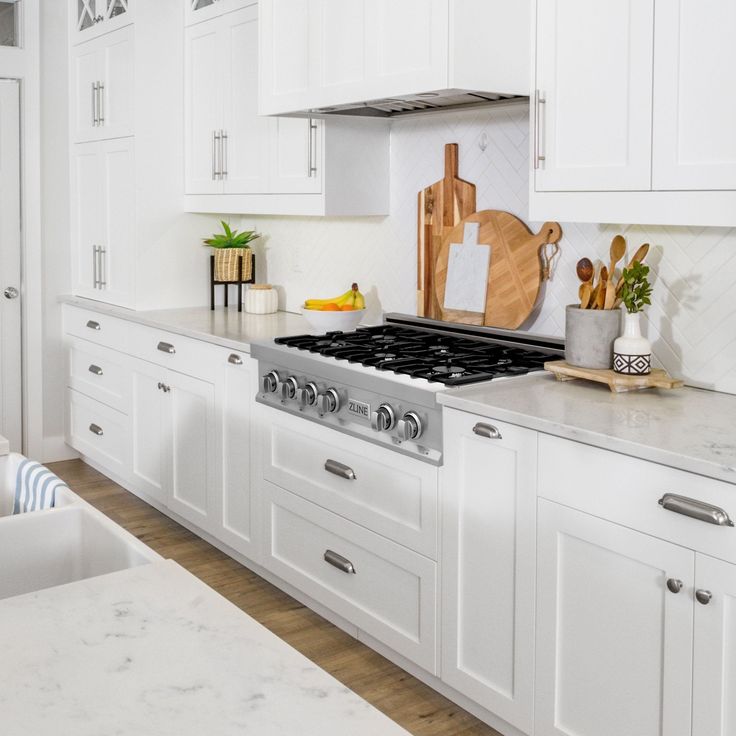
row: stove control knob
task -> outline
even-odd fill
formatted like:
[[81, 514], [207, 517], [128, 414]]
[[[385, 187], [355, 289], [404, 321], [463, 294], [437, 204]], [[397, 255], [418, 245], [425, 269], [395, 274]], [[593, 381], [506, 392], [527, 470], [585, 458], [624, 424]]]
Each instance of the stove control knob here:
[[318, 395], [317, 400], [317, 407], [320, 414], [336, 413], [340, 407], [340, 398], [335, 388], [329, 388], [323, 393]]
[[371, 414], [371, 426], [374, 431], [389, 431], [394, 428], [396, 421], [396, 416], [393, 408], [388, 404], [381, 404], [376, 411]]
[[422, 434], [424, 429], [420, 417], [414, 412], [407, 412], [398, 423], [398, 434], [400, 439], [404, 441], [417, 440]]
[[308, 383], [302, 388], [297, 389], [296, 394], [297, 401], [301, 407], [305, 408], [316, 404], [318, 391], [316, 385], [312, 382]]
[[296, 398], [296, 393], [298, 389], [298, 383], [296, 378], [290, 375], [281, 385], [281, 396], [283, 401]]
[[274, 369], [262, 377], [262, 388], [264, 393], [274, 393], [277, 391], [280, 381], [280, 376]]

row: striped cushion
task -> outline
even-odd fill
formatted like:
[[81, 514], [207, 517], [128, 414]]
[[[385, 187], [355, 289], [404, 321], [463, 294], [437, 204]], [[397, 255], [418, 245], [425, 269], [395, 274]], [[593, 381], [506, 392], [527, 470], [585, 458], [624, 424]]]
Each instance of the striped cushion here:
[[12, 513], [16, 514], [53, 508], [55, 504], [56, 491], [60, 487], [67, 488], [66, 484], [44, 466], [34, 461], [23, 459], [18, 466], [13, 509]]

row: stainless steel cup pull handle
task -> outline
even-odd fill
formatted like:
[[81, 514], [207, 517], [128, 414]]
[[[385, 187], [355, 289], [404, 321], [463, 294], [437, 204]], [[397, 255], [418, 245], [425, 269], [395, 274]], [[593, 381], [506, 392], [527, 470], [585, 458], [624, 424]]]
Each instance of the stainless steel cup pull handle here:
[[235, 354], [231, 354], [228, 358], [228, 362], [231, 364], [236, 365], [240, 365], [244, 364], [242, 359], [239, 355]]
[[328, 472], [348, 480], [356, 480], [357, 477], [352, 468], [334, 460], [329, 459], [325, 462], [324, 469]]
[[702, 605], [708, 605], [711, 601], [713, 596], [710, 590], [698, 589], [695, 593], [695, 597], [698, 603]]
[[177, 349], [171, 344], [163, 341], [158, 343], [157, 348], [160, 351], [169, 354], [175, 354]]
[[473, 432], [477, 435], [489, 439], [502, 439], [502, 436], [499, 430], [493, 425], [482, 423], [477, 423], [473, 428]]
[[324, 561], [341, 571], [347, 574], [357, 574], [354, 565], [348, 559], [337, 553], [331, 550], [325, 550], [323, 557]]
[[667, 587], [670, 592], [677, 594], [682, 590], [683, 584], [681, 580], [673, 578], [669, 578], [666, 582]]
[[660, 498], [658, 503], [666, 510], [693, 518], [697, 520], [716, 525], [733, 527], [734, 523], [731, 519], [726, 511], [716, 506], [690, 498], [675, 494], [667, 493]]
[[102, 428], [98, 425], [94, 423], [93, 423], [89, 425], [89, 431], [98, 436], [103, 436], [104, 433]]
[[87, 327], [94, 330], [99, 331], [101, 330], [101, 327], [99, 323], [95, 321], [91, 320], [89, 320], [86, 324]]
[[91, 364], [88, 369], [89, 372], [97, 376], [102, 376], [103, 374], [103, 369], [95, 364]]

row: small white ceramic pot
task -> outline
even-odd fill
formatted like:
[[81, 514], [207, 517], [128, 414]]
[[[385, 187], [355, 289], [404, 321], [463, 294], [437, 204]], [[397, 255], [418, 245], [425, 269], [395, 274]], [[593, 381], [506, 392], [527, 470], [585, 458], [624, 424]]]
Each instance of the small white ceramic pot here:
[[640, 313], [624, 313], [624, 330], [622, 335], [615, 340], [613, 349], [614, 353], [613, 366], [615, 372], [627, 375], [648, 375], [651, 371], [651, 346], [648, 340], [641, 335], [640, 320]]
[[275, 313], [278, 309], [278, 296], [277, 292], [271, 285], [265, 284], [254, 284], [249, 287], [246, 292], [244, 302], [245, 312], [252, 314], [268, 314]]

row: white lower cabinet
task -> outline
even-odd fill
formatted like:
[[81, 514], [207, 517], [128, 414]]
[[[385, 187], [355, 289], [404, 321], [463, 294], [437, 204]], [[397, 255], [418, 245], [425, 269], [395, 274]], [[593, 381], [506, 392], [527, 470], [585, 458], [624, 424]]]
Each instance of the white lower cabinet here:
[[[538, 515], [538, 582], [537, 619], [536, 736], [621, 736], [626, 733], [647, 736], [689, 736], [691, 727], [691, 696], [693, 636], [693, 588], [695, 577], [695, 556], [692, 551], [560, 505], [540, 499]], [[673, 585], [683, 585], [679, 593], [669, 592], [668, 581]]]
[[524, 732], [531, 733], [533, 716], [534, 614], [536, 479], [537, 434], [530, 430], [495, 422], [460, 411], [449, 410], [444, 413], [445, 459], [442, 478], [442, 677], [443, 681]]

